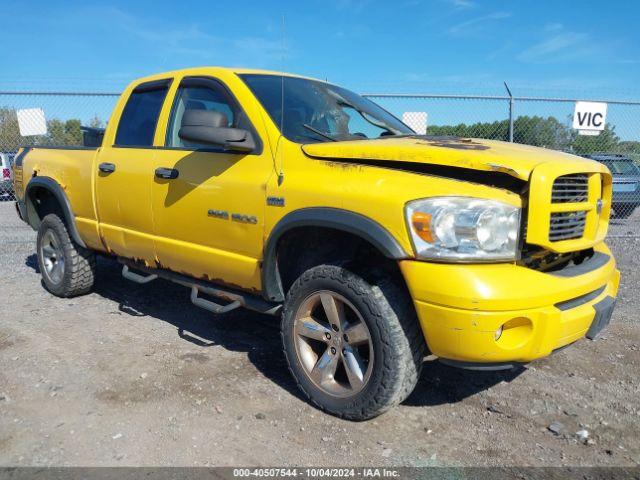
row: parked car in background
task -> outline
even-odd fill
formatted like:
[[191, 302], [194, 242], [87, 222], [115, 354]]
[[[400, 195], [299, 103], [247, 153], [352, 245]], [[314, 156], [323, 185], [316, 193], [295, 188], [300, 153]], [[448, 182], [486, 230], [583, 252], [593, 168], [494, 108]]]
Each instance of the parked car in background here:
[[640, 204], [640, 169], [634, 161], [626, 155], [622, 154], [602, 153], [585, 155], [585, 158], [593, 159], [607, 166], [612, 173], [613, 181], [613, 190], [612, 207], [616, 218], [628, 218]]
[[8, 197], [13, 200], [14, 197], [14, 191], [12, 181], [12, 166], [13, 162], [14, 154], [10, 153], [0, 153], [0, 167], [2, 172], [2, 176], [0, 178], [0, 199], [5, 199]]

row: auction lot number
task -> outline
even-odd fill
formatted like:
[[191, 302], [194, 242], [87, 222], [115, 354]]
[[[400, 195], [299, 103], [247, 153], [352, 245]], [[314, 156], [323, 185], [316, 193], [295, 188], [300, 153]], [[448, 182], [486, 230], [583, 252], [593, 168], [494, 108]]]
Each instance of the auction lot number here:
[[289, 477], [311, 478], [315, 479], [322, 478], [393, 478], [399, 476], [397, 470], [382, 468], [278, 468], [237, 468], [233, 470], [233, 477], [253, 477], [276, 478], [280, 477], [284, 478]]

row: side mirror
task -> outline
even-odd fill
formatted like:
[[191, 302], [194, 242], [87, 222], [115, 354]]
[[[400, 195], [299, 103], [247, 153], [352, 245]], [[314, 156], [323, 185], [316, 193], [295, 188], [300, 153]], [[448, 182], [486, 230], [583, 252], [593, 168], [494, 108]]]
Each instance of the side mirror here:
[[255, 148], [255, 142], [250, 132], [244, 129], [232, 128], [227, 127], [228, 123], [227, 117], [223, 113], [214, 111], [186, 109], [182, 118], [181, 125], [178, 135], [181, 139], [195, 143], [220, 146], [226, 149], [241, 152], [252, 152]]

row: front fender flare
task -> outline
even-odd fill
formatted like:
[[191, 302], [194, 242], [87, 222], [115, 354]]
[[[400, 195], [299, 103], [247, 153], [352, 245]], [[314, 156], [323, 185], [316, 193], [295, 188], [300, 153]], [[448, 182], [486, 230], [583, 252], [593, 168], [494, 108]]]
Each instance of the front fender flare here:
[[372, 245], [388, 258], [399, 260], [411, 257], [403, 248], [394, 236], [389, 233], [383, 226], [371, 219], [355, 212], [335, 208], [323, 207], [312, 207], [293, 211], [285, 215], [276, 225], [271, 232], [265, 246], [263, 258], [262, 273], [263, 297], [270, 301], [281, 302], [285, 298], [277, 263], [277, 248], [280, 238], [288, 231], [295, 228], [311, 226], [329, 228], [346, 232], [358, 236]]
[[60, 184], [52, 178], [43, 176], [36, 176], [31, 179], [26, 187], [24, 196], [25, 208], [25, 219], [32, 228], [37, 229], [39, 225], [39, 218], [34, 218], [36, 215], [36, 209], [31, 198], [30, 192], [35, 188], [43, 188], [51, 193], [57, 201], [65, 218], [63, 220], [68, 229], [70, 235], [77, 244], [85, 248], [87, 248], [77, 229], [74, 215], [68, 198]]

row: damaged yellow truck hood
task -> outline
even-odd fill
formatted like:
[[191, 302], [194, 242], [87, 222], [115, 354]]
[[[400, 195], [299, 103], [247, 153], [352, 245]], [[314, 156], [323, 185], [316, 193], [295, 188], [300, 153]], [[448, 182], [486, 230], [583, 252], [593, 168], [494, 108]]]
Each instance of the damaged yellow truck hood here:
[[330, 142], [303, 145], [302, 150], [309, 157], [326, 160], [356, 162], [362, 160], [370, 164], [379, 162], [406, 162], [447, 166], [478, 170], [503, 172], [522, 180], [528, 180], [533, 169], [539, 165], [550, 161], [576, 165], [592, 161], [561, 152], [535, 147], [498, 141], [461, 138], [429, 137], [412, 136], [394, 138], [390, 137], [370, 140], [365, 140]]

